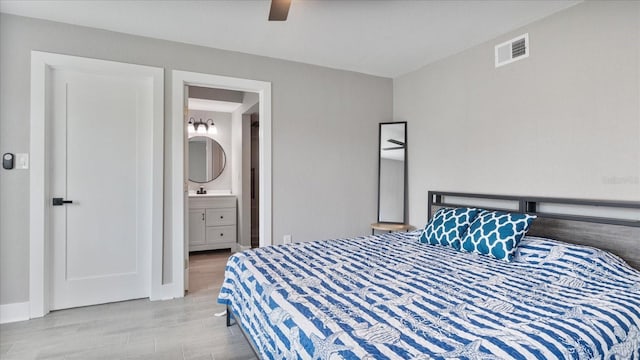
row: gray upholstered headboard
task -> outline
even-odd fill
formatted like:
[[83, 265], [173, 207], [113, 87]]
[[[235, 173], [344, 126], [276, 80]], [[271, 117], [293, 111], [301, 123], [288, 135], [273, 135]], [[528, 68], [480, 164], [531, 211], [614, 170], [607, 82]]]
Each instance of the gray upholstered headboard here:
[[577, 244], [592, 246], [606, 250], [619, 256], [636, 269], [640, 269], [640, 202], [626, 201], [610, 201], [520, 196], [496, 195], [433, 191], [429, 191], [428, 211], [429, 219], [439, 207], [476, 207], [494, 210], [513, 211], [538, 215], [527, 235], [544, 237]]

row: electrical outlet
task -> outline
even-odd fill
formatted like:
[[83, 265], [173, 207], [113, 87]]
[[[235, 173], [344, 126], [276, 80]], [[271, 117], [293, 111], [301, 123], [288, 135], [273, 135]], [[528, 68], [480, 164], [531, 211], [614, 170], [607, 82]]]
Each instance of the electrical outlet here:
[[289, 233], [289, 235], [284, 235], [283, 238], [283, 244], [290, 244], [292, 241], [292, 237]]

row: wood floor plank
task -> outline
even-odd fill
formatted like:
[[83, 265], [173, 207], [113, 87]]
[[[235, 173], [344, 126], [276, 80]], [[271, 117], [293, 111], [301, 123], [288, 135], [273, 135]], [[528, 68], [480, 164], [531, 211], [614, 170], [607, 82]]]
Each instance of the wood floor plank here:
[[215, 317], [214, 314], [224, 310], [224, 306], [217, 304], [216, 299], [224, 277], [224, 270], [230, 251], [212, 251], [192, 254], [190, 261], [190, 291], [184, 298], [165, 301], [151, 301], [144, 299], [55, 311], [42, 318], [21, 322], [0, 325], [0, 356], [3, 360], [58, 359], [62, 360], [87, 359], [110, 359], [222, 360], [240, 359], [252, 360], [256, 358], [245, 338], [238, 332], [226, 327], [225, 317]]

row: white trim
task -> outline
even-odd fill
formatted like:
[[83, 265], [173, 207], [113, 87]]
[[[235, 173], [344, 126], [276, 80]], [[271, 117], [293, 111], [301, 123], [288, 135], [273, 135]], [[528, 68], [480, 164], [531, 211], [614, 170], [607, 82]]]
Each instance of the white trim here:
[[163, 271], [164, 224], [164, 69], [156, 67], [148, 67], [152, 73], [153, 81], [153, 127], [152, 144], [153, 158], [152, 171], [153, 175], [152, 190], [152, 230], [151, 253], [151, 277], [149, 297], [151, 301], [155, 300], [164, 299], [164, 288], [162, 283]]
[[271, 194], [272, 190], [271, 177], [272, 168], [271, 163], [271, 130], [272, 126], [271, 111], [271, 83], [268, 82], [175, 70], [172, 73], [172, 180], [172, 260], [173, 293], [175, 297], [184, 297], [184, 285], [185, 197], [189, 194], [184, 172], [185, 158], [185, 147], [184, 104], [185, 86], [189, 85], [259, 93], [260, 126], [259, 131], [259, 197], [260, 247], [272, 245], [272, 219]]
[[237, 249], [236, 251], [240, 252], [248, 250], [252, 249], [251, 248], [251, 246], [246, 246], [238, 244], [237, 245]]
[[151, 260], [150, 299], [165, 298], [162, 283], [163, 213], [163, 191], [164, 91], [164, 69], [160, 68], [35, 51], [31, 51], [30, 152], [31, 156], [30, 183], [30, 228], [29, 241], [30, 245], [29, 282], [29, 318], [41, 317], [49, 312], [49, 261], [48, 216], [50, 195], [48, 191], [48, 166], [49, 160], [46, 155], [48, 144], [48, 120], [45, 113], [48, 107], [46, 91], [51, 68], [67, 68], [104, 71], [118, 73], [127, 72], [138, 75], [143, 74], [153, 82], [153, 111], [152, 142], [153, 159], [152, 170], [154, 179], [151, 190], [153, 198], [151, 220]]
[[0, 305], [0, 324], [2, 324], [20, 321], [28, 320], [30, 317], [30, 302], [23, 302], [21, 303], [13, 303]]
[[30, 240], [29, 287], [30, 318], [40, 317], [49, 312], [48, 286], [49, 282], [44, 275], [48, 264], [46, 256], [47, 232], [47, 207], [46, 200], [49, 196], [46, 187], [48, 181], [46, 177], [46, 130], [45, 111], [46, 107], [45, 100], [45, 87], [47, 75], [47, 54], [31, 51], [31, 70], [30, 147], [31, 167], [29, 171], [30, 185], [30, 228], [29, 236]]

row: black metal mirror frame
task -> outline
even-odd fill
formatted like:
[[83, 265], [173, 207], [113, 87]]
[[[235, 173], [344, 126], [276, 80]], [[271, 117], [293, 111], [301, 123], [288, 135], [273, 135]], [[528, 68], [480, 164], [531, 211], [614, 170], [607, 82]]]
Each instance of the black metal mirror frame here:
[[191, 179], [191, 174], [189, 174], [188, 178], [191, 182], [195, 183], [202, 184], [208, 183], [215, 180], [222, 175], [226, 167], [226, 153], [224, 149], [220, 143], [216, 140], [208, 136], [202, 135], [197, 135], [189, 138], [188, 141], [196, 137], [200, 137], [207, 138], [211, 140], [216, 144], [217, 144], [222, 152], [223, 164], [221, 169], [219, 173], [212, 178], [211, 180], [205, 181], [198, 181]]
[[[378, 158], [378, 204], [377, 215], [378, 223], [399, 224], [406, 224], [406, 210], [407, 204], [406, 200], [407, 196], [407, 175], [408, 171], [407, 160], [408, 156], [407, 121], [401, 121], [399, 122], [385, 122], [379, 123], [379, 138], [377, 150]], [[383, 221], [380, 217], [380, 198], [381, 183], [380, 179], [381, 171], [381, 162], [382, 158], [381, 154], [382, 144], [382, 129], [383, 125], [392, 125], [395, 124], [404, 124], [404, 169], [403, 174], [404, 178], [403, 185], [403, 203], [402, 212], [403, 210], [402, 222]]]

